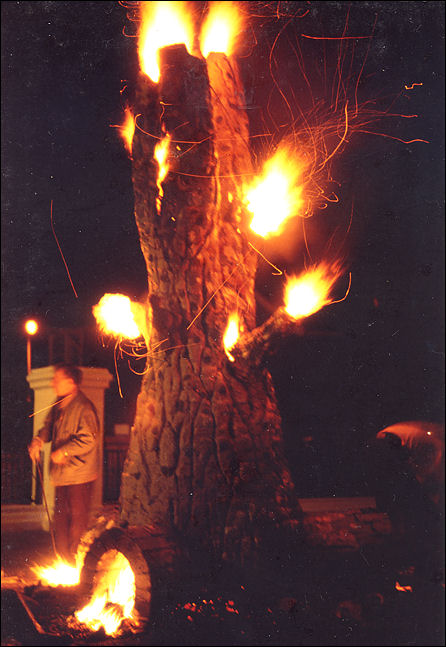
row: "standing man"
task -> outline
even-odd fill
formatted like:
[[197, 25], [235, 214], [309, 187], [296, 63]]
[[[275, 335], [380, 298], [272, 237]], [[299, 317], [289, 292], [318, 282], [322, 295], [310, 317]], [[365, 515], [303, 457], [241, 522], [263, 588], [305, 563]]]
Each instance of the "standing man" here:
[[33, 462], [39, 461], [42, 448], [45, 442], [51, 442], [50, 480], [55, 487], [54, 525], [56, 546], [59, 555], [70, 564], [75, 566], [75, 557], [80, 539], [88, 527], [92, 498], [93, 483], [99, 476], [99, 423], [95, 407], [79, 388], [82, 380], [82, 373], [79, 368], [66, 364], [59, 364], [55, 369], [52, 385], [57, 397], [55, 403], [47, 416], [43, 427], [33, 439], [28, 448], [29, 454]]

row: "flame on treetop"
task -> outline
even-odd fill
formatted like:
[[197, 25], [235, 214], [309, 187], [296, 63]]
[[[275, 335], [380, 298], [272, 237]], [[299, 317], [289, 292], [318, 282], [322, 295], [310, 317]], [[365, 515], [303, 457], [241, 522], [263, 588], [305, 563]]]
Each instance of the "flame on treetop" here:
[[285, 287], [285, 309], [289, 316], [295, 319], [306, 317], [316, 312], [333, 301], [330, 295], [331, 288], [341, 273], [339, 266], [322, 263], [313, 267], [296, 277], [289, 277]]
[[247, 208], [253, 216], [250, 226], [251, 230], [258, 235], [264, 238], [280, 234], [286, 221], [293, 216], [298, 215], [303, 208], [304, 202], [302, 197], [303, 189], [303, 184], [299, 183], [304, 171], [304, 165], [288, 147], [280, 146], [274, 155], [265, 164], [261, 176], [257, 178], [245, 192], [245, 199]]
[[93, 308], [93, 313], [100, 328], [104, 333], [112, 335], [131, 339], [135, 339], [142, 335], [135, 320], [131, 300], [127, 296], [120, 294], [105, 294], [98, 303]]
[[234, 313], [229, 316], [228, 322], [223, 338], [223, 344], [225, 352], [228, 358], [232, 362], [236, 361], [230, 352], [236, 344], [239, 337], [239, 318], [237, 313]]
[[200, 48], [202, 53], [205, 58], [212, 52], [218, 52], [223, 53], [229, 56], [233, 54], [235, 48], [237, 36], [242, 31], [243, 23], [240, 8], [236, 2], [224, 1], [226, 2], [211, 2], [208, 15], [202, 27], [200, 37]]
[[140, 2], [141, 23], [139, 32], [138, 49], [141, 70], [155, 82], [159, 81], [160, 73], [158, 55], [159, 49], [171, 45], [184, 44], [190, 54], [193, 48], [194, 32], [191, 12], [187, 9], [187, 3], [179, 1], [159, 1], [155, 2]]

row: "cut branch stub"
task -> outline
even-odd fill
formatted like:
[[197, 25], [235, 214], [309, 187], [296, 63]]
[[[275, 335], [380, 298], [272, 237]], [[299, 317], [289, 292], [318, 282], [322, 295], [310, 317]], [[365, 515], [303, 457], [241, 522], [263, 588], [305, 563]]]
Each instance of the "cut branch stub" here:
[[272, 354], [278, 347], [283, 339], [291, 335], [303, 335], [303, 328], [302, 319], [296, 320], [290, 317], [282, 306], [273, 315], [260, 326], [242, 335], [237, 342], [236, 346], [230, 351], [235, 360], [241, 359], [247, 362], [251, 366], [256, 367], [260, 367], [266, 356]]

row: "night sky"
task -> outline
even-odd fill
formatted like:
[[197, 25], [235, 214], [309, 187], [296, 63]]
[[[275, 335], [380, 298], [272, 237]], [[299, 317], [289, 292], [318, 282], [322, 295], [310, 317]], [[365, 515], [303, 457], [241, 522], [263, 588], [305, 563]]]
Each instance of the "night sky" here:
[[[317, 256], [325, 250], [330, 232], [337, 231], [337, 241], [343, 240], [353, 202], [353, 222], [343, 250], [353, 282], [347, 299], [311, 317], [304, 337], [286, 339], [268, 363], [275, 381], [284, 423], [285, 442], [299, 492], [303, 496], [368, 494], [367, 441], [382, 428], [399, 420], [443, 420], [444, 310], [444, 230], [443, 225], [444, 163], [444, 4], [437, 2], [356, 2], [351, 5], [347, 34], [368, 36], [378, 18], [358, 91], [362, 100], [373, 100], [378, 108], [392, 104], [392, 113], [417, 114], [416, 120], [389, 116], [370, 129], [405, 140], [424, 139], [430, 143], [404, 144], [388, 137], [355, 133], [333, 167], [340, 202], [309, 222], [310, 245]], [[57, 2], [2, 2], [2, 170], [2, 440], [22, 452], [32, 433], [31, 421], [27, 418], [26, 343], [22, 324], [31, 315], [49, 327], [94, 326], [91, 308], [105, 292], [122, 292], [135, 299], [143, 297], [146, 286], [145, 268], [134, 221], [130, 162], [114, 125], [121, 123], [126, 100], [130, 102], [138, 67], [135, 39], [122, 36], [134, 28], [117, 2]], [[339, 43], [301, 38], [301, 34], [340, 36], [344, 28], [349, 2], [281, 2], [282, 17], [275, 18], [277, 3], [246, 3], [255, 13], [241, 60], [252, 132], [284, 128], [291, 118], [273, 85], [268, 66], [270, 49], [279, 30], [284, 29], [275, 47], [275, 72], [296, 116], [309, 105], [310, 95], [300, 71], [295, 42], [300, 44], [313, 95], [321, 106], [336, 68]], [[107, 425], [131, 421], [138, 384], [123, 362], [120, 367], [124, 398], [120, 400], [115, 383], [108, 395]], [[259, 317], [280, 301], [281, 286], [266, 266], [259, 265]], [[264, 246], [263, 252], [289, 272], [301, 267], [306, 258], [298, 242], [290, 252]], [[50, 201], [53, 205], [54, 225], [78, 295], [74, 295], [51, 229]], [[351, 70], [360, 70], [369, 41], [358, 39]], [[113, 372], [113, 344], [103, 351], [98, 340], [97, 358]], [[34, 366], [46, 364], [42, 343], [35, 340]], [[286, 15], [309, 12], [289, 23]], [[345, 276], [338, 295], [348, 284]]]

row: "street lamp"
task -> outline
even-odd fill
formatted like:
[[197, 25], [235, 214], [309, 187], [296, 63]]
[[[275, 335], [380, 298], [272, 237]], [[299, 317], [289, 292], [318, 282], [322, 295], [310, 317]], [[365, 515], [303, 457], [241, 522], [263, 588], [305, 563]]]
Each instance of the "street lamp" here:
[[35, 320], [31, 319], [26, 321], [25, 326], [25, 330], [27, 334], [27, 374], [31, 373], [31, 337], [37, 333], [38, 329], [38, 324]]

